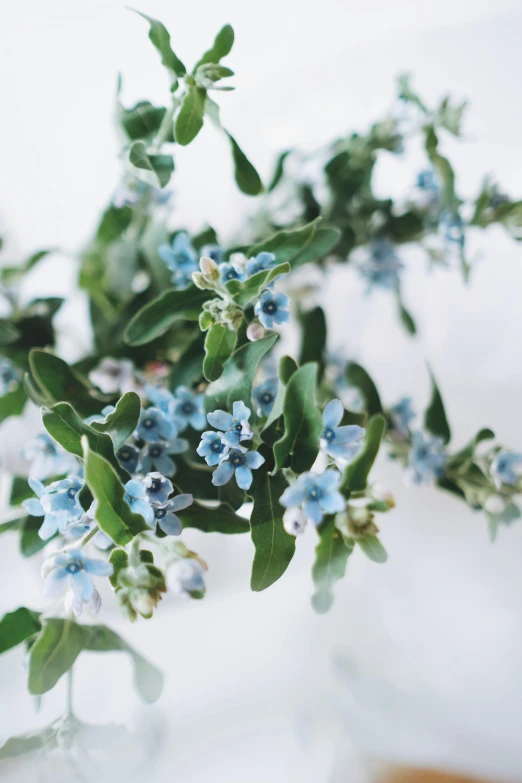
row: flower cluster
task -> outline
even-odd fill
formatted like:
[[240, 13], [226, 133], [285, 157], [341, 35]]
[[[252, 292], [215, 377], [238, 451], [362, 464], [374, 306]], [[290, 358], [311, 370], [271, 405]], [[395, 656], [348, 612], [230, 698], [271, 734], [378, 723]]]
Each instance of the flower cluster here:
[[399, 288], [400, 280], [400, 274], [403, 268], [403, 264], [395, 252], [392, 244], [389, 239], [384, 236], [373, 241], [370, 246], [369, 254], [364, 263], [361, 264], [359, 268], [360, 273], [368, 282], [368, 291], [375, 287], [391, 290], [395, 290]]
[[182, 511], [193, 503], [193, 496], [189, 494], [180, 494], [171, 498], [174, 489], [171, 481], [159, 472], [148, 473], [144, 478], [130, 479], [125, 486], [125, 499], [132, 511], [141, 515], [147, 524], [152, 527], [157, 527], [167, 535], [180, 535], [182, 528], [182, 524], [176, 512]]
[[45, 517], [39, 531], [39, 537], [46, 541], [58, 532], [62, 533], [77, 523], [84, 513], [79, 498], [80, 492], [84, 485], [83, 479], [78, 476], [70, 476], [65, 479], [53, 482], [45, 487], [39, 480], [30, 478], [28, 481], [31, 488], [38, 497], [23, 501], [23, 506], [32, 517]]

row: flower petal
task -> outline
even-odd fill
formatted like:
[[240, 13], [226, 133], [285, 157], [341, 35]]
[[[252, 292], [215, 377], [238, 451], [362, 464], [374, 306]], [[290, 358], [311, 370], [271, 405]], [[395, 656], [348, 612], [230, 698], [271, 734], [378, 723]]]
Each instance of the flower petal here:
[[22, 502], [22, 506], [26, 509], [29, 515], [36, 517], [44, 516], [44, 510], [40, 502], [37, 498], [30, 498]]
[[238, 487], [245, 490], [249, 489], [251, 485], [253, 480], [253, 476], [252, 471], [247, 466], [241, 465], [236, 469], [235, 474], [236, 480]]
[[246, 406], [244, 402], [240, 400], [233, 403], [233, 418], [237, 421], [248, 421], [251, 414], [251, 410]]
[[90, 578], [84, 570], [80, 570], [72, 576], [71, 574], [70, 582], [75, 598], [83, 602], [89, 601], [93, 594], [94, 590], [94, 586]]
[[323, 516], [321, 509], [317, 501], [308, 500], [304, 503], [303, 508], [304, 514], [307, 520], [311, 522], [315, 525], [317, 525], [321, 523]]
[[305, 493], [304, 488], [295, 483], [287, 487], [280, 498], [280, 503], [285, 507], [296, 507], [302, 504], [305, 498]]
[[169, 503], [169, 511], [176, 512], [184, 509], [192, 505], [193, 501], [193, 495], [188, 493], [175, 496]]
[[225, 461], [220, 464], [217, 469], [213, 472], [212, 479], [212, 483], [216, 486], [221, 486], [227, 483], [232, 477], [234, 473], [234, 467], [229, 461]]
[[207, 420], [214, 428], [222, 431], [226, 431], [231, 429], [233, 425], [233, 416], [229, 413], [225, 411], [221, 410], [217, 410], [207, 414]]
[[245, 461], [248, 468], [254, 469], [258, 468], [265, 463], [265, 458], [257, 451], [250, 451], [245, 454]]
[[181, 521], [177, 515], [173, 513], [169, 513], [163, 518], [158, 520], [158, 524], [161, 529], [168, 535], [177, 536], [181, 534], [182, 530], [182, 525]]
[[84, 560], [84, 568], [87, 573], [100, 576], [108, 576], [112, 575], [113, 571], [113, 567], [111, 563], [101, 560], [86, 558]]
[[333, 491], [322, 496], [319, 500], [319, 504], [323, 511], [327, 513], [336, 513], [345, 509], [345, 499], [338, 491]]
[[344, 408], [342, 402], [338, 399], [332, 399], [325, 407], [322, 416], [324, 427], [333, 429], [337, 427], [341, 421], [344, 413]]
[[345, 425], [347, 426], [342, 426], [335, 429], [335, 444], [351, 444], [357, 442], [362, 442], [365, 433], [365, 429], [357, 425]]

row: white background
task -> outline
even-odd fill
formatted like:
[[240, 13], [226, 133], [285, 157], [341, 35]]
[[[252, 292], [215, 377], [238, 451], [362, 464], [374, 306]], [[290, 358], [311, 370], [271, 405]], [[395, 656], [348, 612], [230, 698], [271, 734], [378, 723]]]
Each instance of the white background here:
[[[169, 674], [165, 695], [156, 708], [139, 708], [130, 684], [130, 667], [117, 656], [81, 660], [75, 675], [79, 717], [92, 722], [124, 722], [147, 727], [161, 745], [156, 779], [245, 783], [365, 780], [364, 757], [438, 765], [514, 780], [522, 776], [521, 726], [521, 527], [502, 531], [494, 546], [488, 542], [485, 521], [450, 498], [428, 490], [404, 490], [397, 468], [382, 461], [375, 474], [393, 484], [399, 507], [383, 523], [382, 539], [391, 557], [385, 566], [373, 565], [356, 552], [328, 617], [316, 617], [309, 607], [314, 536], [309, 530], [286, 577], [264, 594], [250, 594], [248, 586], [252, 546], [248, 538], [184, 536], [210, 563], [207, 599], [197, 604], [167, 603], [156, 620], [127, 628], [105, 601], [106, 618]], [[522, 194], [520, 70], [521, 3], [508, 1], [398, 2], [237, 2], [176, 4], [160, 0], [142, 4], [140, 9], [165, 21], [179, 56], [190, 65], [225, 21], [233, 23], [237, 42], [229, 60], [238, 90], [221, 98], [223, 119], [267, 178], [277, 151], [290, 146], [311, 149], [345, 132], [364, 128], [390, 106], [395, 74], [410, 70], [420, 91], [430, 103], [447, 91], [470, 99], [464, 144], [447, 143], [445, 148], [456, 164], [460, 194], [474, 195], [484, 173], [494, 172], [508, 193]], [[3, 186], [0, 202], [0, 226], [8, 233], [7, 254], [13, 258], [43, 246], [58, 245], [68, 253], [50, 262], [32, 283], [43, 294], [70, 290], [75, 276], [73, 252], [85, 242], [119, 175], [118, 144], [112, 125], [117, 70], [123, 73], [125, 103], [144, 97], [162, 102], [168, 85], [142, 20], [110, 0], [3, 3], [0, 32], [0, 168]], [[521, 449], [522, 252], [499, 228], [471, 238], [471, 248], [482, 253], [468, 290], [453, 272], [427, 274], [418, 256], [406, 253], [405, 299], [420, 323], [420, 339], [414, 344], [402, 334], [387, 296], [362, 297], [362, 288], [351, 272], [336, 273], [325, 294], [333, 341], [368, 366], [390, 403], [411, 388], [420, 407], [429, 393], [424, 361], [432, 363], [443, 390], [457, 446], [482, 426], [491, 426], [503, 442]], [[228, 151], [208, 127], [196, 142], [176, 156], [175, 224], [197, 228], [209, 221], [226, 240], [253, 204], [233, 186]], [[61, 688], [45, 699], [38, 717], [24, 692], [21, 653], [15, 650], [0, 661], [0, 735], [6, 736], [49, 721], [60, 712]], [[1, 537], [0, 610], [40, 603], [38, 567], [17, 559], [14, 536]], [[378, 192], [401, 194], [413, 178], [417, 159], [405, 164], [389, 156], [378, 163]], [[82, 350], [81, 300], [63, 313], [65, 349], [72, 353]], [[2, 453], [17, 451], [19, 436], [2, 429]], [[17, 766], [10, 779], [40, 780], [42, 772], [22, 773]], [[153, 777], [138, 771], [137, 780]]]

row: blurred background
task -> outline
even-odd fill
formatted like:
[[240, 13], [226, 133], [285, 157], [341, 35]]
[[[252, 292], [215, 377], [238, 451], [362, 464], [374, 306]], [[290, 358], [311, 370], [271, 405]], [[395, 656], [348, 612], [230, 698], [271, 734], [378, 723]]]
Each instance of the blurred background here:
[[[521, 527], [503, 528], [495, 544], [489, 543], [485, 520], [439, 490], [403, 488], [399, 468], [382, 459], [372, 475], [391, 486], [398, 504], [381, 531], [390, 561], [379, 566], [354, 553], [330, 614], [316, 617], [310, 606], [314, 534], [300, 538], [292, 567], [268, 592], [253, 595], [248, 588], [253, 546], [248, 538], [184, 533], [184, 540], [210, 563], [205, 601], [188, 603], [168, 599], [153, 622], [126, 626], [107, 596], [104, 619], [168, 674], [164, 696], [155, 707], [141, 707], [132, 688], [130, 664], [117, 655], [84, 655], [75, 668], [75, 706], [80, 719], [107, 727], [84, 741], [104, 753], [100, 781], [118, 776], [138, 780], [227, 783], [364, 783], [381, 778], [389, 766], [427, 767], [492, 781], [522, 781], [522, 716]], [[522, 21], [521, 0], [395, 0], [325, 0], [320, 4], [267, 0], [260, 6], [234, 0], [187, 4], [143, 1], [139, 9], [162, 20], [170, 31], [175, 51], [188, 63], [195, 60], [225, 21], [234, 25], [237, 40], [229, 60], [238, 91], [221, 96], [222, 117], [267, 180], [278, 152], [292, 145], [309, 150], [351, 130], [363, 130], [390, 107], [397, 73], [408, 71], [428, 104], [447, 92], [470, 101], [463, 142], [445, 142], [461, 196], [477, 194], [483, 174], [494, 172], [506, 193], [522, 195], [522, 103], [519, 97]], [[68, 294], [70, 301], [61, 314], [63, 355], [77, 359], [88, 347], [83, 298], [74, 290], [76, 249], [86, 242], [119, 177], [118, 142], [113, 126], [117, 72], [123, 73], [123, 101], [128, 105], [140, 97], [162, 102], [169, 87], [143, 21], [114, 0], [24, 0], [3, 6], [0, 30], [0, 164], [4, 185], [0, 203], [0, 232], [6, 239], [6, 255], [15, 259], [41, 247], [58, 246], [64, 251], [43, 263], [28, 285], [39, 294]], [[405, 250], [404, 296], [421, 329], [416, 343], [404, 335], [386, 292], [364, 298], [362, 285], [350, 269], [334, 271], [322, 296], [328, 311], [331, 345], [362, 361], [374, 377], [388, 405], [410, 391], [420, 409], [429, 395], [426, 359], [436, 371], [458, 447], [484, 425], [494, 429], [500, 441], [521, 450], [522, 250], [499, 227], [470, 236], [471, 257], [477, 259], [470, 286], [464, 287], [456, 270], [427, 271], [420, 253]], [[209, 222], [225, 244], [256, 204], [236, 191], [224, 142], [209, 128], [176, 156], [173, 226], [197, 229]], [[0, 739], [49, 722], [64, 706], [62, 684], [44, 699], [37, 714], [25, 690], [22, 652], [15, 650], [0, 659]], [[41, 606], [39, 564], [18, 559], [16, 536], [2, 535], [0, 554], [0, 613], [20, 605]], [[401, 197], [425, 162], [415, 148], [404, 157], [382, 156], [377, 171], [377, 193]], [[23, 436], [19, 423], [10, 420], [0, 428], [0, 455], [14, 466]], [[43, 766], [13, 769], [9, 780], [54, 780], [63, 769]], [[25, 429], [37, 427], [37, 412], [27, 413]]]

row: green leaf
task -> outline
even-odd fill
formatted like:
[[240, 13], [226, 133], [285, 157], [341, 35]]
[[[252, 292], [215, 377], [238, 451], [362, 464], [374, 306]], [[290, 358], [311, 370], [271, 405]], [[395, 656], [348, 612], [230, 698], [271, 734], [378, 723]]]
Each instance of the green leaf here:
[[21, 525], [20, 548], [21, 554], [25, 557], [30, 557], [42, 550], [48, 544], [49, 540], [42, 540], [38, 533], [43, 521], [43, 517], [35, 517], [28, 515], [22, 520]]
[[357, 542], [368, 558], [374, 562], [379, 563], [383, 563], [387, 561], [388, 556], [386, 551], [377, 536], [367, 535], [357, 539]]
[[25, 477], [15, 476], [12, 481], [11, 490], [9, 500], [9, 505], [15, 507], [21, 505], [23, 501], [34, 496], [34, 492], [30, 487], [26, 478]]
[[0, 535], [10, 531], [19, 529], [22, 521], [19, 517], [11, 520], [0, 523]]
[[118, 584], [118, 573], [123, 569], [127, 568], [129, 560], [127, 552], [123, 549], [119, 548], [115, 548], [110, 552], [109, 561], [113, 567], [113, 573], [109, 576], [109, 580], [113, 588], [116, 588]]
[[325, 315], [322, 307], [317, 307], [300, 315], [300, 321], [302, 326], [301, 343], [299, 358], [299, 365], [303, 365], [312, 361], [317, 362], [319, 369], [319, 380], [321, 380], [324, 370], [324, 363], [327, 340], [327, 328]]
[[125, 546], [137, 533], [150, 529], [141, 515], [132, 512], [124, 497], [124, 489], [118, 475], [109, 462], [90, 449], [86, 437], [83, 442], [85, 466], [85, 480], [94, 497], [98, 501], [95, 513], [95, 518], [100, 528], [119, 546]]
[[82, 437], [86, 437], [89, 443], [90, 449], [101, 456], [111, 464], [113, 469], [123, 481], [129, 480], [130, 476], [120, 465], [114, 453], [114, 445], [109, 435], [102, 432], [97, 431], [83, 422], [69, 403], [59, 403], [50, 409], [44, 409], [42, 415], [43, 424], [50, 435], [67, 451], [83, 459]]
[[0, 654], [20, 644], [27, 639], [40, 631], [39, 613], [28, 609], [24, 607], [20, 607], [14, 611], [4, 615], [0, 622]]
[[128, 152], [128, 158], [133, 172], [137, 178], [154, 187], [160, 189], [167, 185], [174, 170], [174, 161], [172, 155], [156, 154], [148, 153], [145, 142], [141, 140], [136, 140], [131, 145]]
[[320, 218], [300, 228], [289, 230], [281, 230], [262, 242], [249, 248], [246, 254], [250, 257], [255, 256], [259, 253], [264, 251], [274, 253], [278, 264], [287, 262], [293, 267], [294, 261], [307, 246], [317, 230]]
[[53, 618], [45, 619], [40, 633], [30, 651], [28, 687], [31, 694], [40, 695], [51, 690], [63, 674], [71, 668], [79, 654], [84, 647], [91, 632], [91, 626], [80, 625], [70, 619], [65, 620]]
[[117, 207], [111, 204], [104, 212], [96, 233], [96, 239], [103, 244], [107, 244], [119, 238], [129, 225], [132, 219], [133, 211], [129, 206]]
[[11, 416], [17, 416], [21, 414], [27, 401], [27, 397], [24, 385], [21, 382], [18, 387], [12, 391], [0, 397], [0, 423]]
[[[182, 522], [184, 528], [194, 528], [207, 533], [238, 534], [249, 532], [249, 524], [247, 520], [237, 515], [231, 507], [226, 503], [209, 506], [195, 501], [191, 506], [177, 513]], [[210, 474], [207, 479], [210, 481]]]
[[0, 748], [0, 761], [7, 759], [41, 751], [49, 751], [57, 746], [58, 729], [52, 726], [30, 734], [9, 738]]
[[254, 342], [248, 343], [237, 349], [225, 363], [223, 373], [218, 380], [208, 387], [205, 397], [205, 403], [207, 411], [212, 411], [218, 408], [224, 409], [231, 408], [233, 402], [241, 400], [250, 408], [252, 404], [251, 396], [254, 377], [261, 360], [277, 341], [278, 337], [272, 334]]
[[71, 369], [67, 363], [52, 353], [34, 348], [29, 354], [29, 364], [34, 379], [47, 398], [49, 402], [56, 403], [65, 401], [71, 403], [81, 416], [87, 416], [100, 412], [106, 403], [103, 399], [96, 399], [90, 392], [88, 385]]
[[280, 182], [284, 174], [284, 165], [285, 161], [288, 155], [294, 150], [290, 149], [281, 153], [278, 158], [276, 164], [272, 178], [267, 188], [268, 193], [272, 192]]
[[[126, 134], [131, 141], [138, 139], [151, 139], [157, 133], [166, 114], [166, 108], [162, 106], [157, 107], [145, 100], [137, 102], [131, 109], [126, 109], [122, 107], [120, 115], [120, 122]], [[173, 141], [173, 137], [169, 141]]]
[[232, 26], [229, 24], [225, 24], [217, 35], [211, 48], [205, 52], [195, 66], [194, 71], [195, 72], [199, 66], [208, 63], [219, 63], [221, 59], [228, 55], [232, 48], [234, 41], [234, 32]]
[[227, 131], [225, 131], [231, 145], [234, 168], [234, 173], [236, 182], [240, 190], [246, 195], [255, 196], [260, 194], [263, 190], [262, 182], [256, 169], [239, 146], [233, 136]]
[[281, 275], [286, 274], [290, 271], [290, 267], [288, 263], [282, 263], [268, 270], [262, 270], [256, 273], [246, 280], [242, 281], [234, 279], [224, 285], [236, 304], [243, 306], [252, 301], [258, 298], [271, 282]]
[[370, 418], [366, 427], [363, 446], [351, 463], [346, 467], [340, 489], [346, 496], [353, 492], [363, 491], [366, 487], [368, 476], [379, 450], [380, 445], [386, 429], [386, 421], [383, 415], [377, 414]]
[[440, 392], [431, 369], [428, 368], [430, 373], [432, 388], [432, 394], [430, 403], [425, 413], [424, 422], [425, 427], [433, 436], [441, 437], [445, 445], [450, 441], [451, 433], [447, 419], [444, 406]]
[[255, 554], [252, 568], [251, 587], [252, 591], [262, 591], [278, 580], [286, 570], [294, 554], [296, 544], [294, 536], [288, 534], [283, 527], [283, 509], [278, 500], [288, 485], [282, 474], [271, 477], [265, 470], [259, 470], [255, 472], [252, 489], [249, 494], [253, 497], [254, 503], [250, 521], [252, 542], [255, 548]]
[[163, 65], [173, 72], [178, 76], [183, 76], [186, 72], [186, 68], [173, 51], [170, 44], [170, 36], [164, 25], [156, 19], [152, 18], [141, 12], [136, 10], [137, 13], [148, 21], [150, 26], [149, 34], [149, 38], [160, 54]]
[[320, 540], [316, 548], [316, 558], [312, 571], [312, 575], [316, 591], [312, 598], [312, 606], [317, 613], [325, 613], [330, 609], [333, 602], [332, 588], [337, 581], [344, 577], [348, 558], [353, 550], [354, 545], [351, 539], [344, 539], [340, 532], [335, 526], [333, 517], [322, 524], [318, 530]]
[[8, 345], [17, 341], [20, 337], [20, 333], [18, 329], [8, 320], [4, 318], [0, 318], [0, 346]]
[[183, 146], [188, 145], [197, 136], [203, 125], [203, 121], [205, 110], [205, 105], [206, 93], [204, 89], [198, 87], [194, 84], [186, 84], [186, 91], [174, 123], [174, 135], [177, 143]]
[[330, 254], [335, 249], [339, 242], [341, 237], [341, 231], [335, 227], [318, 225], [317, 229], [310, 241], [303, 249], [293, 260], [291, 265], [294, 269], [307, 263], [318, 262]]
[[401, 298], [399, 293], [398, 299], [399, 315], [401, 321], [407, 333], [413, 336], [415, 335], [417, 331], [415, 322], [413, 318], [409, 312], [404, 305]]
[[283, 409], [286, 387], [292, 375], [297, 371], [298, 367], [295, 361], [290, 356], [284, 356], [280, 358], [279, 367], [279, 382], [275, 400], [271, 411], [264, 428], [261, 433], [262, 440], [266, 443], [272, 445], [281, 438], [284, 432]]
[[487, 428], [482, 428], [475, 436], [464, 448], [457, 452], [447, 461], [445, 469], [446, 472], [450, 470], [460, 468], [471, 460], [475, 453], [477, 446], [483, 441], [495, 438], [495, 435], [493, 431]]
[[438, 137], [432, 124], [425, 127], [425, 148], [431, 163], [442, 183], [442, 205], [449, 209], [454, 209], [457, 204], [457, 198], [455, 192], [455, 175], [452, 167], [448, 160], [438, 152]]
[[139, 395], [131, 391], [123, 395], [117, 404], [114, 412], [110, 414], [104, 422], [93, 422], [92, 427], [96, 431], [108, 434], [112, 440], [116, 450], [120, 448], [136, 429], [140, 415], [141, 406]]
[[203, 304], [209, 297], [209, 291], [201, 291], [192, 285], [183, 290], [169, 289], [156, 299], [146, 305], [134, 315], [127, 327], [124, 336], [126, 343], [131, 346], [137, 346], [145, 344], [164, 334], [178, 320], [198, 320]]
[[316, 404], [317, 364], [309, 363], [298, 369], [291, 377], [286, 388], [283, 406], [284, 428], [284, 436], [274, 444], [275, 470], [280, 470], [284, 465], [287, 458], [291, 456], [290, 467], [299, 474], [310, 469], [316, 459], [319, 449], [319, 440], [322, 429], [322, 418]]
[[121, 651], [127, 653], [131, 658], [134, 669], [134, 685], [138, 693], [145, 702], [152, 703], [158, 699], [163, 689], [164, 678], [161, 671], [140, 654], [121, 637], [108, 627], [101, 625], [93, 625], [86, 641], [84, 649], [88, 651], [103, 652]]
[[225, 361], [229, 358], [233, 351], [237, 338], [236, 332], [221, 324], [213, 324], [208, 331], [205, 340], [205, 357], [203, 363], [203, 374], [208, 381], [215, 381], [222, 375]]
[[379, 395], [376, 386], [364, 368], [354, 362], [350, 362], [346, 370], [346, 378], [349, 384], [357, 388], [360, 392], [364, 400], [366, 412], [370, 415], [382, 412], [382, 407]]

